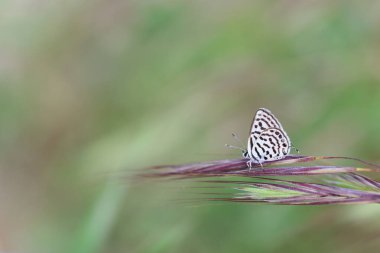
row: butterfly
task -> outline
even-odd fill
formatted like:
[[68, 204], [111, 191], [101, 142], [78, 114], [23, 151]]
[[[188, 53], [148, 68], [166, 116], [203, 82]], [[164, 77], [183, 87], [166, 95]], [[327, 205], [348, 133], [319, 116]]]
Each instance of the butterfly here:
[[279, 121], [269, 110], [264, 108], [260, 108], [256, 113], [251, 125], [251, 129], [250, 134], [248, 138], [247, 149], [243, 154], [244, 157], [251, 159], [248, 163], [249, 167], [251, 167], [251, 163], [253, 162], [261, 164], [267, 161], [273, 161], [281, 159], [287, 156], [290, 152], [292, 146], [290, 139]]
[[[251, 168], [253, 163], [257, 163], [261, 165], [263, 162], [274, 161], [281, 159], [285, 157], [289, 154], [292, 147], [290, 139], [279, 121], [269, 110], [264, 108], [260, 108], [256, 113], [251, 125], [251, 129], [250, 134], [248, 138], [247, 149], [241, 149], [243, 153], [243, 157], [250, 159], [247, 163], [248, 167]], [[236, 148], [236, 147], [228, 145], [231, 147]]]

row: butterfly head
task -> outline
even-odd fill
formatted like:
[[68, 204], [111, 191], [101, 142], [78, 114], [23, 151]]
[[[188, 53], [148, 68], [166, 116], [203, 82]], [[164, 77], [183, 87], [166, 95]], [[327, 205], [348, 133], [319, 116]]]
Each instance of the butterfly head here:
[[244, 158], [249, 158], [248, 151], [246, 150], [242, 150], [242, 154]]

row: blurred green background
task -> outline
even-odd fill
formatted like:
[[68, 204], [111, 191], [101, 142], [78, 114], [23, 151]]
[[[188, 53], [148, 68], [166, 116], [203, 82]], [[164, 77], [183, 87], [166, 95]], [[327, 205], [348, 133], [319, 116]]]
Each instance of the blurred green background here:
[[267, 107], [280, 119], [291, 138], [302, 154], [352, 156], [379, 163], [380, 123], [380, 3], [376, 1], [198, 1], [77, 1], [35, 1], [20, 0], [0, 2], [0, 149], [0, 251], [5, 252], [72, 253], [125, 252], [142, 253], [167, 252], [377, 252], [380, 246], [380, 208], [376, 205], [304, 207], [257, 205], [250, 204], [186, 205], [170, 201], [182, 198], [184, 182], [174, 185], [163, 183], [133, 184], [127, 180], [132, 172], [149, 165], [191, 162], [240, 157], [238, 152], [225, 149], [224, 143], [233, 143], [230, 132], [236, 132], [245, 140], [253, 114], [260, 107]]

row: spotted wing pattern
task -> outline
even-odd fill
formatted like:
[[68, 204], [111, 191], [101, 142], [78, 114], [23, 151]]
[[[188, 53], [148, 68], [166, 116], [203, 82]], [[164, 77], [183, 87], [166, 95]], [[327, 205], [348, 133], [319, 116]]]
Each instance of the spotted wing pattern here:
[[259, 136], [262, 131], [269, 128], [277, 128], [283, 130], [283, 128], [279, 121], [277, 119], [269, 110], [264, 108], [260, 108], [256, 113], [251, 125], [251, 131], [250, 135], [255, 139]]
[[287, 155], [290, 151], [291, 143], [289, 138], [283, 128], [281, 124], [273, 114], [269, 110], [264, 108], [260, 108], [256, 113], [251, 126], [251, 130], [250, 135], [248, 139], [247, 152], [247, 156], [253, 161], [260, 163], [266, 161], [272, 161], [280, 159]]
[[288, 137], [284, 131], [278, 128], [268, 128], [261, 132], [261, 133], [254, 143], [252, 138], [250, 138], [250, 148], [251, 152], [249, 154], [251, 158], [255, 161], [261, 163], [267, 161], [272, 161], [277, 160], [283, 158], [290, 153], [290, 141]]

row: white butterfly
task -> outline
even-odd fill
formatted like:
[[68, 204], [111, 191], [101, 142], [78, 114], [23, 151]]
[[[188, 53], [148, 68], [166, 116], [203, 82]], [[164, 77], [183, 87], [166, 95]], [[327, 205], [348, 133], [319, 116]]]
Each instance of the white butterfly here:
[[[261, 164], [268, 161], [275, 161], [283, 158], [287, 156], [290, 152], [292, 146], [289, 138], [278, 119], [267, 109], [261, 107], [256, 113], [251, 125], [251, 129], [248, 141], [246, 150], [242, 149], [244, 158], [249, 158], [247, 164], [250, 169], [253, 162]], [[235, 147], [230, 145], [229, 145], [229, 147]]]
[[267, 109], [261, 107], [257, 112], [252, 122], [250, 135], [248, 139], [247, 149], [245, 153], [243, 154], [245, 158], [249, 158], [251, 162], [262, 163], [262, 162], [279, 160], [283, 158], [289, 154], [291, 149], [291, 143], [289, 138], [278, 119]]

